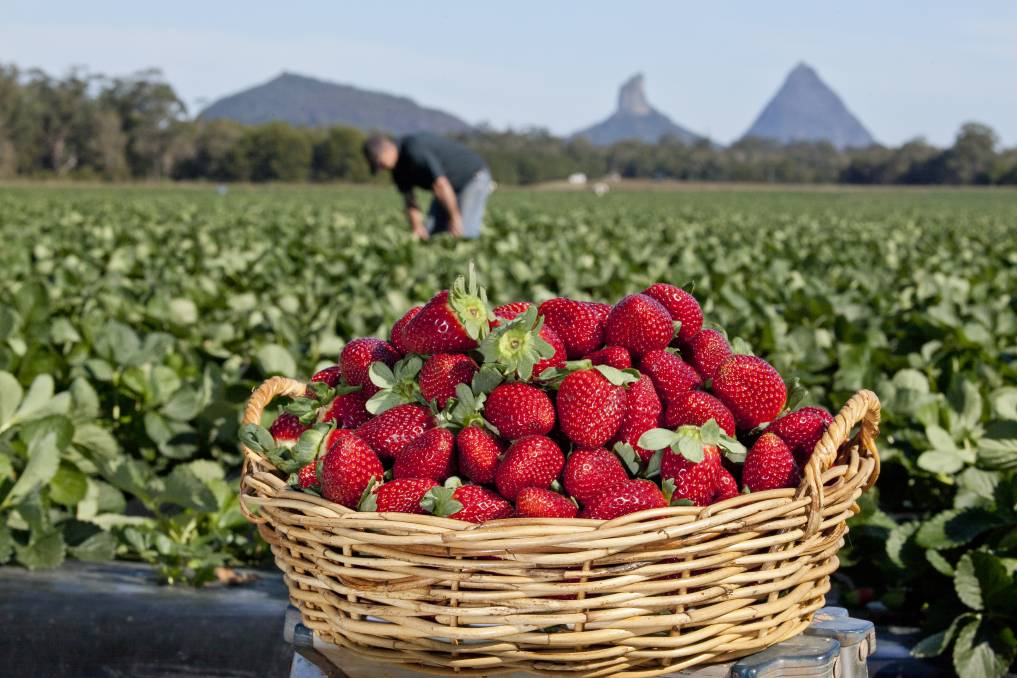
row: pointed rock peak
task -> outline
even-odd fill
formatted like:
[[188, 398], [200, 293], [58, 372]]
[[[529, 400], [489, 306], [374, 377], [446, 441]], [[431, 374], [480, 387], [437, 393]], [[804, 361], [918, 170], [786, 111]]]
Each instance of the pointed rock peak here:
[[652, 108], [647, 100], [644, 89], [644, 79], [642, 73], [637, 73], [627, 80], [622, 86], [619, 91], [618, 100], [618, 112], [633, 115], [641, 116], [646, 115], [652, 112]]
[[788, 76], [787, 80], [804, 80], [808, 79], [813, 80], [819, 80], [818, 74], [813, 67], [804, 62], [799, 62], [791, 71]]

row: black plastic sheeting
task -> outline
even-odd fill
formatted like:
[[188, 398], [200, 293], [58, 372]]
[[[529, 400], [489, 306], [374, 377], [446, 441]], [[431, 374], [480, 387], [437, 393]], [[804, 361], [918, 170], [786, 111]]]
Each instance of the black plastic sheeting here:
[[257, 581], [237, 586], [215, 586], [196, 589], [184, 586], [160, 586], [151, 567], [127, 563], [88, 564], [70, 561], [59, 569], [33, 572], [13, 567], [0, 567], [0, 676], [46, 678], [51, 676], [127, 678], [181, 677], [194, 678], [201, 676], [238, 678], [288, 676], [294, 648], [285, 642], [282, 635], [287, 596], [280, 574], [274, 571], [256, 572]]

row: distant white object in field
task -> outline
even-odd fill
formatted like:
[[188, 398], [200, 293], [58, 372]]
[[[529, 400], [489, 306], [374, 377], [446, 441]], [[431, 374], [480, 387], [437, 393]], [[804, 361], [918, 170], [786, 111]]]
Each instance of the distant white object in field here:
[[227, 195], [229, 188], [224, 184], [219, 184], [216, 189], [216, 193], [221, 196]]
[[608, 193], [610, 189], [609, 185], [604, 182], [596, 182], [592, 187], [593, 192], [598, 196], [602, 196]]
[[587, 182], [587, 176], [583, 173], [574, 173], [568, 176], [568, 183], [571, 185], [577, 185], [575, 186], [585, 185]]
[[602, 179], [607, 182], [617, 182], [621, 181], [621, 175], [617, 172], [611, 172]]

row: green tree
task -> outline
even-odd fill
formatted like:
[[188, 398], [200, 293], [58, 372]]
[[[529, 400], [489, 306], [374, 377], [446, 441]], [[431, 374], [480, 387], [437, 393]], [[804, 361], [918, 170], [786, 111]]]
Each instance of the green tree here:
[[256, 182], [275, 181], [301, 181], [307, 179], [310, 171], [313, 149], [309, 133], [281, 122], [274, 122], [250, 128], [246, 131], [243, 143], [250, 169], [249, 179]]
[[314, 144], [312, 166], [313, 177], [318, 180], [333, 180], [338, 179], [357, 182], [369, 181], [371, 177], [368, 165], [362, 154], [361, 147], [366, 136], [362, 131], [353, 128], [337, 126], [328, 129], [322, 138]]

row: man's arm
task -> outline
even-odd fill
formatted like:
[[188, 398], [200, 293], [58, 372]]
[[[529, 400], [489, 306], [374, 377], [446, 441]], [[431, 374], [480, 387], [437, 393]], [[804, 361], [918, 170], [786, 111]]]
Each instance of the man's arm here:
[[449, 217], [449, 233], [454, 237], [461, 237], [463, 234], [462, 221], [457, 198], [454, 189], [446, 177], [443, 175], [437, 177], [434, 182], [432, 188], [435, 197], [446, 210]]
[[411, 189], [403, 193], [406, 213], [409, 224], [415, 237], [424, 240], [428, 239], [429, 235], [423, 223], [423, 215], [416, 202], [413, 190]]

